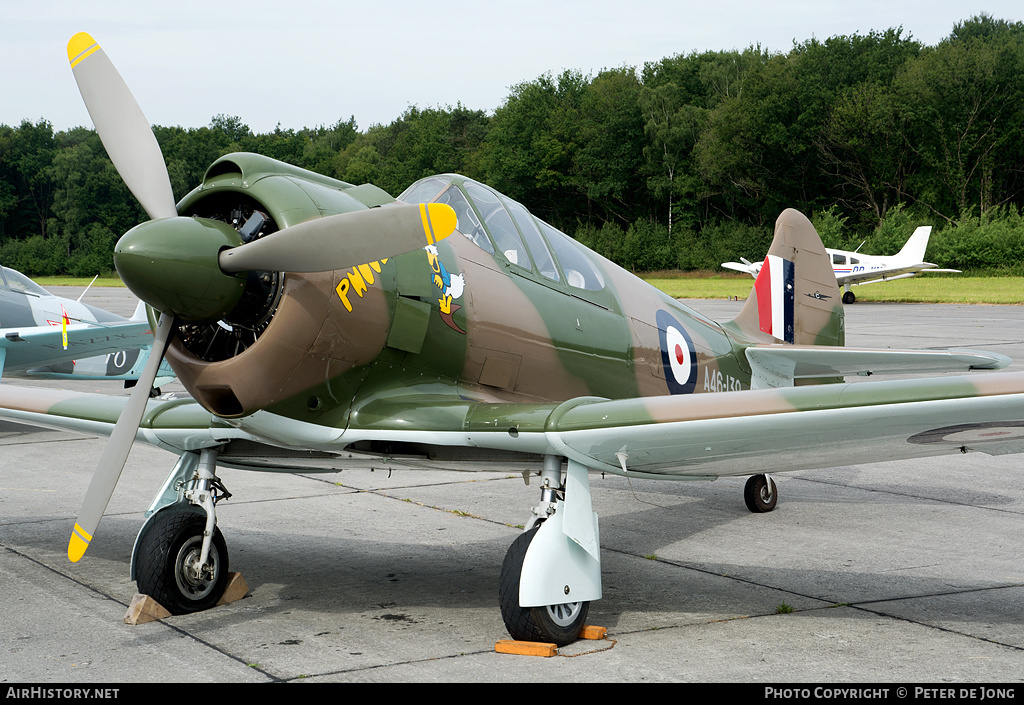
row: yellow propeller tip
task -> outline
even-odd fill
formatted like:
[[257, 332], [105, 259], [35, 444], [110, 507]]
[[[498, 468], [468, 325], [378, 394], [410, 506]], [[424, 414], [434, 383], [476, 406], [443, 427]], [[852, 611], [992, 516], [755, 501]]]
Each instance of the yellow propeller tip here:
[[454, 210], [448, 204], [438, 203], [420, 204], [425, 234], [427, 238], [428, 244], [433, 244], [449, 236], [457, 228], [457, 216]]
[[68, 545], [68, 557], [71, 562], [76, 562], [81, 559], [88, 548], [92, 537], [86, 532], [76, 523]]
[[100, 48], [98, 44], [91, 35], [85, 32], [81, 32], [76, 34], [69, 40], [67, 48], [68, 58], [72, 68]]

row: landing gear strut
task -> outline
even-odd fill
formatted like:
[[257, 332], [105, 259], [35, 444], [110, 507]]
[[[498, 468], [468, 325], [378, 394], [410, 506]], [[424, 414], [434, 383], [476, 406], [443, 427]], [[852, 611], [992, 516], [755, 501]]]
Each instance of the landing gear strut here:
[[139, 534], [133, 557], [133, 572], [139, 592], [149, 596], [173, 614], [182, 614], [204, 610], [215, 605], [224, 593], [229, 574], [228, 553], [225, 540], [216, 524], [215, 503], [231, 496], [216, 475], [216, 449], [205, 449], [200, 454], [187, 453], [182, 456], [151, 509], [153, 513]]
[[547, 455], [541, 476], [542, 498], [526, 528], [511, 545], [502, 564], [499, 587], [499, 600], [502, 616], [509, 633], [515, 640], [548, 642], [563, 646], [576, 640], [585, 623], [591, 601], [601, 598], [600, 555], [597, 516], [592, 512], [586, 467], [569, 460], [564, 486], [562, 482], [562, 458]]

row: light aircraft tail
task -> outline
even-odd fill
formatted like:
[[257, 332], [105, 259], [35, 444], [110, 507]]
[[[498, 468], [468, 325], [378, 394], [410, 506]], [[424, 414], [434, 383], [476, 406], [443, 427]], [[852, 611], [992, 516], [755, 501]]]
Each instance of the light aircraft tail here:
[[145, 302], [139, 301], [136, 308], [131, 317], [130, 320], [140, 322], [148, 320], [148, 315]]
[[897, 260], [915, 264], [920, 263], [925, 261], [925, 253], [929, 239], [931, 230], [931, 226], [922, 226], [917, 228], [896, 256]]
[[827, 253], [813, 225], [804, 215], [793, 209], [786, 209], [776, 221], [774, 238], [745, 305], [735, 319], [725, 325], [726, 330], [740, 343], [786, 343], [798, 345], [820, 345], [841, 346], [845, 343], [844, 314], [837, 282]]

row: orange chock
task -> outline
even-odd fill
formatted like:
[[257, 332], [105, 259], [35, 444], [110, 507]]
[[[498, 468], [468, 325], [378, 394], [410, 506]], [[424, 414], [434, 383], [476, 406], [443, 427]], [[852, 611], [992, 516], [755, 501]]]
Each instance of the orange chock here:
[[558, 650], [557, 645], [552, 643], [521, 641], [510, 640], [499, 640], [495, 645], [495, 651], [499, 653], [547, 657], [558, 655]]

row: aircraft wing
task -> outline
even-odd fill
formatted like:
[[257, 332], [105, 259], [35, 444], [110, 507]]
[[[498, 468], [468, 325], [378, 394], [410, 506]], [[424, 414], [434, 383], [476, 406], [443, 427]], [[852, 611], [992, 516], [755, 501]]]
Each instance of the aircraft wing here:
[[0, 371], [22, 371], [32, 368], [51, 365], [102, 354], [142, 348], [152, 344], [153, 337], [149, 321], [127, 320], [123, 322], [108, 324], [80, 323], [67, 325], [67, 348], [63, 343], [63, 332], [60, 326], [38, 326], [22, 328], [0, 329]]
[[937, 265], [923, 262], [910, 265], [894, 267], [878, 270], [870, 270], [851, 272], [836, 272], [837, 282], [840, 286], [847, 284], [866, 284], [876, 282], [916, 276], [925, 273], [959, 273], [961, 270], [947, 269], [938, 269]]
[[[360, 454], [388, 456], [397, 466], [429, 467], [431, 459], [458, 470], [454, 460], [460, 448], [471, 461], [487, 458], [502, 462], [490, 469], [523, 470], [548, 454], [569, 457], [596, 471], [664, 479], [712, 479], [718, 476], [758, 474], [937, 455], [977, 450], [992, 454], [1024, 452], [1024, 374], [999, 372], [961, 376], [828, 384], [730, 392], [610, 400], [586, 397], [555, 404], [474, 403], [463, 399], [421, 397], [418, 407], [403, 403], [398, 395], [365, 405], [358, 416], [374, 419], [365, 426], [353, 425], [318, 448], [345, 450], [355, 463]], [[283, 445], [291, 433], [282, 430], [277, 418], [258, 414], [233, 421], [253, 434]]]
[[996, 454], [1024, 452], [1024, 375], [1015, 372], [975, 376], [823, 385], [579, 404], [550, 420], [544, 432], [547, 445], [595, 470], [638, 476], [680, 479], [779, 472], [975, 451]]
[[[4, 384], [0, 386], [0, 419], [44, 427], [89, 434], [110, 435], [121, 412], [129, 397], [125, 395], [114, 395], [65, 391], [46, 388], [27, 388]], [[189, 397], [179, 398], [170, 395], [148, 401], [145, 415], [135, 439], [176, 453], [224, 444], [235, 439], [248, 439], [252, 437], [220, 421]]]
[[[817, 385], [717, 393], [609, 400], [587, 397], [546, 404], [486, 403], [448, 396], [417, 396], [418, 404], [412, 407], [398, 395], [363, 413], [373, 423], [341, 429], [309, 424], [263, 411], [230, 421], [212, 416], [191, 399], [151, 400], [136, 439], [176, 453], [220, 445], [219, 464], [256, 470], [321, 471], [360, 467], [398, 467], [509, 470], [536, 468], [546, 454], [565, 456], [600, 472], [655, 479], [713, 479], [720, 476], [742, 476], [975, 451], [996, 454], [1024, 452], [1024, 374], [990, 373], [982, 375]], [[127, 397], [0, 386], [0, 418], [47, 427], [109, 435]]]

